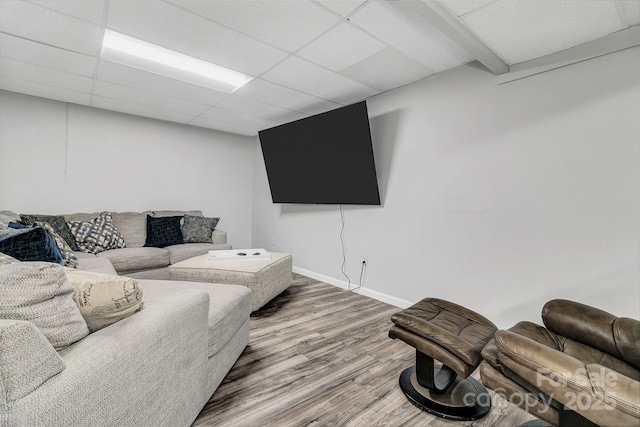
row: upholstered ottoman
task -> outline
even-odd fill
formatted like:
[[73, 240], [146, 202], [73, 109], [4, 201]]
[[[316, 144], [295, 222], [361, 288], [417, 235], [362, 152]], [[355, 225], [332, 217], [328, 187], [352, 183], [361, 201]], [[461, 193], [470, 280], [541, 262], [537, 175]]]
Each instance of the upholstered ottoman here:
[[[393, 325], [389, 332], [389, 337], [400, 339], [416, 349], [416, 366], [405, 369], [400, 376], [400, 387], [408, 399], [421, 409], [443, 418], [455, 420], [471, 420], [483, 417], [491, 409], [491, 399], [485, 387], [469, 375], [475, 370], [482, 360], [481, 351], [486, 343], [493, 337], [497, 328], [492, 322], [475, 312], [450, 302], [434, 298], [427, 298], [392, 316]], [[441, 361], [442, 365], [438, 370], [433, 359]]]
[[175, 280], [242, 285], [252, 290], [252, 311], [256, 311], [291, 285], [292, 275], [292, 258], [290, 254], [271, 252], [271, 260], [233, 261], [210, 261], [207, 255], [196, 256], [169, 266], [169, 275], [171, 280]]

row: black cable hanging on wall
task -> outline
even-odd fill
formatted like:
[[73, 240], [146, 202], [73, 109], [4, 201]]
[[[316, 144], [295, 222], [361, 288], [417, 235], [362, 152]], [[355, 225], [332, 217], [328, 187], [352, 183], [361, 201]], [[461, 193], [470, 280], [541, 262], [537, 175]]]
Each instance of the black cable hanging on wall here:
[[348, 280], [348, 286], [347, 288], [350, 292], [351, 281], [345, 270], [346, 260], [346, 247], [344, 239], [345, 221], [344, 212], [341, 203], [340, 208], [342, 227], [341, 226], [340, 237], [342, 246], [342, 250], [343, 260], [341, 269], [342, 273]]

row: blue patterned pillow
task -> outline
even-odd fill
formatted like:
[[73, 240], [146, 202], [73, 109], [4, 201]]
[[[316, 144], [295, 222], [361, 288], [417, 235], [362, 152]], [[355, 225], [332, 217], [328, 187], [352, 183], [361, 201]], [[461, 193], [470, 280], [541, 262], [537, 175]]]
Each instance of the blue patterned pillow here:
[[13, 229], [0, 224], [0, 252], [11, 256], [21, 261], [45, 261], [59, 264], [63, 264], [63, 258], [55, 242], [50, 236], [44, 228], [40, 227], [17, 229]]
[[161, 217], [157, 218], [147, 215], [147, 235], [145, 247], [164, 247], [184, 243], [180, 222], [182, 218], [182, 216]]

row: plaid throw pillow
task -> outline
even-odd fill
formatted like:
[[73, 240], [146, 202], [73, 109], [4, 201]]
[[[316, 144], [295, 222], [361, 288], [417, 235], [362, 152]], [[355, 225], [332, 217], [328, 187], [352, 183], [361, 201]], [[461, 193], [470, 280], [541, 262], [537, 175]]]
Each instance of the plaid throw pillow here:
[[157, 218], [147, 215], [147, 235], [145, 247], [164, 247], [184, 243], [183, 235], [182, 235], [180, 223], [182, 216], [161, 217]]
[[79, 263], [77, 258], [70, 246], [54, 229], [49, 223], [36, 221], [33, 225], [39, 226], [45, 229], [51, 238], [53, 239], [61, 253], [63, 260], [65, 266], [73, 268], [78, 268]]
[[123, 248], [126, 246], [123, 237], [113, 224], [111, 214], [105, 213], [89, 221], [71, 221], [68, 223], [80, 250], [84, 252], [97, 253], [111, 249]]

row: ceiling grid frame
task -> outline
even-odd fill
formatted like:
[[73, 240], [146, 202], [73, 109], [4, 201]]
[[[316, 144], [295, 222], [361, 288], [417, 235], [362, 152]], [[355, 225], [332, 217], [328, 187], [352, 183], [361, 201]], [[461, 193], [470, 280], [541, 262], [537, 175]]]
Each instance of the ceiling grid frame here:
[[[96, 12], [98, 6], [84, 7], [76, 13], [66, 1], [1, 0], [0, 15], [6, 10], [15, 22], [0, 19], [0, 32], [6, 51], [0, 51], [0, 89], [72, 103], [134, 114], [246, 135], [256, 135], [261, 126], [287, 122], [365, 99], [381, 91], [375, 88], [368, 92], [357, 89], [376, 82], [366, 76], [367, 66], [375, 65], [382, 74], [385, 63], [371, 62], [377, 54], [373, 48], [351, 66], [340, 68], [346, 62], [326, 62], [322, 48], [312, 56], [303, 56], [301, 52], [315, 43], [331, 43], [340, 50], [351, 41], [330, 38], [342, 24], [371, 40], [408, 58], [412, 58], [353, 20], [381, 2], [396, 16], [404, 17], [408, 30], [422, 32], [418, 40], [406, 40], [402, 43], [432, 43], [436, 46], [456, 46], [496, 74], [496, 83], [501, 84], [616, 51], [640, 45], [640, 7], [621, 0], [594, 0], [590, 3], [609, 3], [614, 6], [621, 28], [593, 40], [539, 57], [532, 57], [515, 64], [500, 64], [500, 47], [491, 45], [476, 36], [478, 30], [464, 20], [479, 12], [486, 13], [510, 0], [463, 0], [449, 1], [413, 0], [410, 7], [400, 7], [391, 0], [356, 0], [347, 5], [319, 0], [305, 1], [323, 12], [317, 16], [330, 16], [336, 21], [326, 27], [316, 25], [313, 32], [306, 32], [305, 41], [290, 51], [257, 36], [262, 31], [270, 31], [268, 21], [260, 31], [241, 31], [222, 18], [213, 20], [188, 8], [186, 0], [160, 0], [164, 4], [177, 8], [203, 22], [209, 22], [260, 46], [279, 52], [283, 55], [256, 74], [253, 84], [228, 95], [200, 89], [196, 86], [123, 68], [107, 67], [96, 44], [98, 31], [102, 37], [109, 23], [112, 0], [96, 0], [102, 7], [100, 17]], [[447, 71], [443, 70], [429, 75], [418, 73], [404, 75], [390, 67], [396, 75], [389, 75], [382, 92]], [[328, 79], [294, 87], [292, 78], [307, 63]], [[261, 4], [274, 3], [275, 10], [286, 15], [282, 19], [305, 19], [305, 15], [291, 12], [271, 0], [261, 0]], [[98, 95], [99, 81], [120, 86], [121, 90], [110, 92], [102, 89]], [[285, 72], [276, 82], [261, 78], [274, 70]], [[251, 8], [240, 7], [231, 12], [242, 26], [242, 16], [238, 14]], [[203, 43], [192, 36], [190, 41], [187, 28], [182, 34], [186, 43]], [[89, 77], [92, 81], [88, 90], [79, 78], [73, 75]], [[19, 8], [36, 12], [15, 15]], [[491, 25], [501, 26], [500, 16], [496, 16]], [[195, 104], [202, 104], [206, 109], [200, 113]], [[317, 10], [304, 6], [290, 10]], [[38, 27], [31, 25], [32, 19], [40, 19]], [[228, 110], [216, 120], [210, 116]], [[432, 39], [434, 27], [438, 29], [438, 38]], [[69, 39], [69, 31], [76, 31], [74, 40]], [[124, 2], [118, 2], [119, 7], [133, 7]], [[294, 67], [286, 66], [294, 57], [296, 62]], [[65, 59], [54, 63], [55, 54]], [[527, 30], [524, 22], [517, 31]], [[65, 29], [64, 22], [76, 23]], [[354, 82], [337, 91], [347, 81]], [[439, 44], [448, 39], [454, 44]], [[451, 66], [463, 66], [467, 60]], [[55, 34], [60, 30], [68, 35]], [[565, 3], [571, 0], [553, 0]], [[81, 31], [90, 31], [89, 37]], [[520, 0], [525, 3], [537, 0]]]

